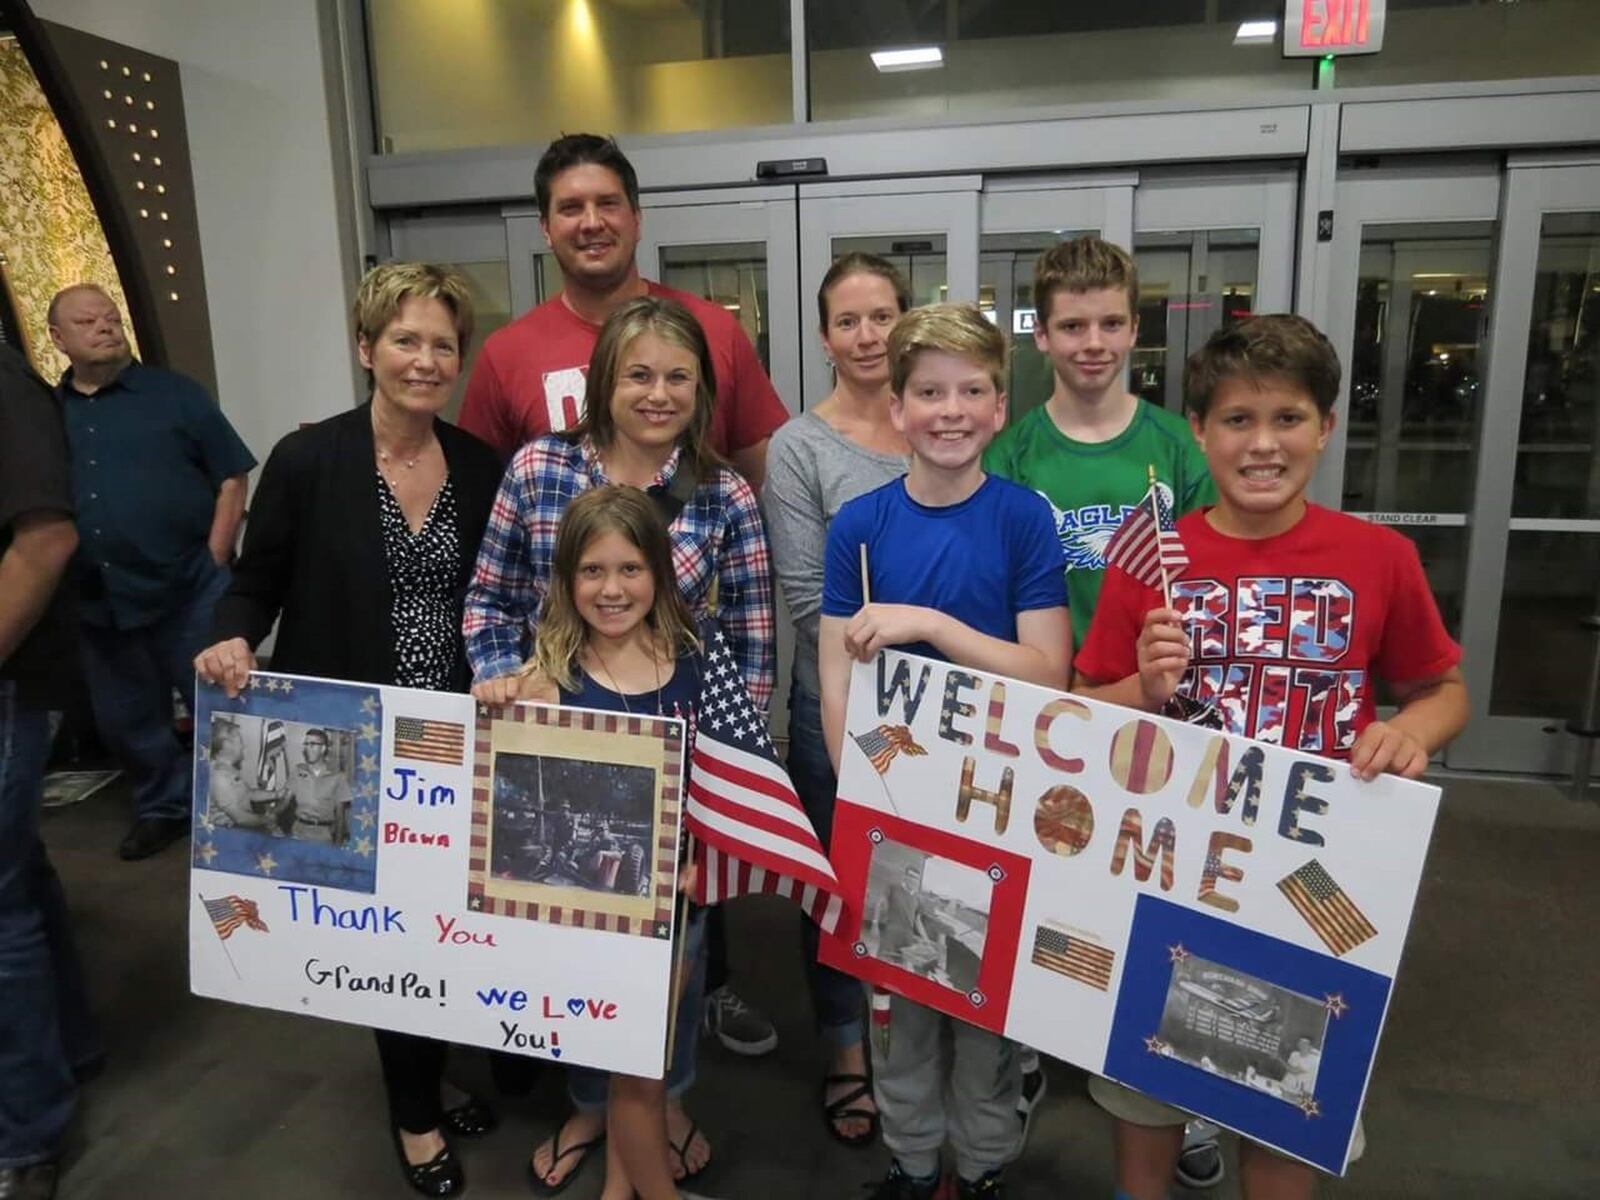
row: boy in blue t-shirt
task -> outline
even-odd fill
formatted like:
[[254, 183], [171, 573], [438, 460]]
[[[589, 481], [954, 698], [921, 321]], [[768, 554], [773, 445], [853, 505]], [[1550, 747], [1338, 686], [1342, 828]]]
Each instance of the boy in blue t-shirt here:
[[[1072, 648], [1062, 556], [1048, 502], [1028, 489], [983, 472], [980, 457], [1004, 421], [1006, 338], [972, 305], [936, 305], [912, 310], [900, 319], [890, 334], [891, 419], [912, 450], [909, 474], [847, 503], [835, 516], [828, 534], [819, 638], [819, 664], [824, 738], [836, 771], [839, 765], [852, 660], [868, 661], [890, 647], [1064, 690]], [[872, 1200], [926, 1200], [940, 1189], [940, 1151], [948, 1135], [955, 1154], [959, 1196], [1002, 1200], [1002, 1167], [1016, 1152], [1021, 1129], [1015, 1115], [1022, 1080], [1015, 1043], [897, 996], [892, 998], [889, 1051], [873, 1046], [874, 1096], [894, 1163]], [[942, 1043], [944, 1027], [950, 1025], [954, 1052], [947, 1065]], [[861, 578], [863, 546], [869, 580]]]

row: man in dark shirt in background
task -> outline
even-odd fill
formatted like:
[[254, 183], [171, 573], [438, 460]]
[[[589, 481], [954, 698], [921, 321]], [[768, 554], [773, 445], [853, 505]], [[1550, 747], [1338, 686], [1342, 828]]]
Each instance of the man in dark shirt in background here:
[[119, 848], [123, 859], [146, 858], [188, 832], [191, 812], [189, 758], [172, 727], [171, 690], [192, 697], [192, 661], [208, 638], [214, 605], [226, 589], [253, 457], [207, 393], [192, 379], [133, 361], [116, 304], [95, 284], [65, 288], [51, 302], [48, 319], [52, 341], [72, 363], [58, 384], [71, 450], [80, 547], [77, 555], [84, 667], [99, 731], [130, 775], [137, 820]]
[[66, 441], [57, 403], [46, 386], [11, 347], [0, 344], [0, 1099], [0, 1198], [46, 1200], [55, 1193], [56, 1159], [76, 1102], [75, 1065], [86, 1069], [95, 1053], [79, 968], [68, 930], [65, 902], [39, 833], [41, 790], [49, 743], [49, 709], [64, 704], [74, 662], [74, 630], [67, 588], [57, 588], [77, 546]]

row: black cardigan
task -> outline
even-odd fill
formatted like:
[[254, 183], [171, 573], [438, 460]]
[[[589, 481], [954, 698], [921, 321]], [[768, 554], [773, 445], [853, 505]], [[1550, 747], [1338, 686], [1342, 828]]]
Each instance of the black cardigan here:
[[[216, 607], [213, 641], [242, 637], [254, 648], [282, 615], [270, 667], [275, 671], [381, 684], [394, 683], [394, 632], [391, 619], [392, 594], [383, 544], [369, 403], [289, 434], [277, 443], [259, 477], [231, 587]], [[502, 472], [496, 452], [472, 435], [436, 418], [434, 425], [455, 490], [460, 524], [462, 567], [457, 583], [457, 622]], [[455, 688], [464, 692], [471, 681], [463, 647]]]

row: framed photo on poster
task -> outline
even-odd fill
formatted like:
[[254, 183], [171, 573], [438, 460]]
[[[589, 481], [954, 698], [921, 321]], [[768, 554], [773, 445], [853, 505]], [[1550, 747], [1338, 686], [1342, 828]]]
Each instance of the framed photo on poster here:
[[685, 730], [679, 719], [518, 704], [506, 709], [479, 708], [473, 778], [472, 832], [467, 904], [471, 911], [650, 938], [670, 938], [677, 872]]
[[192, 854], [195, 867], [370, 894], [377, 888], [376, 824], [383, 714], [379, 690], [369, 685], [255, 674], [237, 697], [229, 699], [218, 686], [197, 684], [195, 719], [195, 822]]

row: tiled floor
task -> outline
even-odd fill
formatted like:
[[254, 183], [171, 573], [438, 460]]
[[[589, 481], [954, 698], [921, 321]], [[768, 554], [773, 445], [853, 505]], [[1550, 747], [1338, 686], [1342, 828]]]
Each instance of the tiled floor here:
[[[1367, 1108], [1368, 1156], [1322, 1192], [1342, 1200], [1430, 1197], [1588, 1200], [1600, 1195], [1600, 977], [1595, 950], [1600, 929], [1600, 805], [1574, 805], [1553, 787], [1451, 781]], [[120, 795], [114, 792], [46, 816], [47, 838], [68, 889], [111, 1050], [110, 1068], [88, 1091], [62, 1194], [70, 1200], [217, 1196], [231, 1200], [408, 1196], [392, 1159], [371, 1038], [360, 1029], [194, 999], [185, 990], [186, 857], [178, 847], [145, 864], [122, 864], [113, 854], [125, 820]], [[817, 1066], [790, 910], [750, 900], [731, 912], [740, 988], [777, 1019], [783, 1039], [774, 1056], [750, 1062], [706, 1048], [691, 1106], [714, 1142], [717, 1164], [698, 1186], [730, 1200], [856, 1197], [887, 1165], [883, 1150], [850, 1151], [826, 1138], [816, 1107]], [[1012, 1178], [1015, 1198], [1110, 1197], [1109, 1122], [1084, 1096], [1082, 1074], [1052, 1063], [1050, 1098]], [[464, 1150], [472, 1197], [527, 1196], [521, 1165], [532, 1144], [560, 1116], [560, 1084], [551, 1076], [531, 1098], [504, 1103], [501, 1130]], [[592, 1169], [565, 1194], [579, 1200], [598, 1195], [599, 1171]], [[469, 1084], [484, 1075], [480, 1058], [469, 1054], [460, 1069]], [[1231, 1179], [1209, 1196], [1235, 1197]]]

